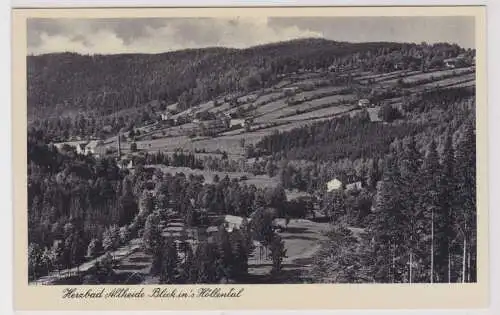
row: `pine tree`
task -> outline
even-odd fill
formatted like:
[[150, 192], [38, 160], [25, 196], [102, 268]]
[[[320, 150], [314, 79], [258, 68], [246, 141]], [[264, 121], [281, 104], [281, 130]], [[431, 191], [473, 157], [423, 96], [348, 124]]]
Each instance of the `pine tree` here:
[[154, 255], [159, 252], [163, 246], [164, 242], [162, 232], [160, 225], [160, 220], [159, 215], [155, 213], [152, 213], [147, 217], [142, 238], [143, 246], [146, 253], [149, 253]]
[[218, 232], [216, 236], [216, 242], [218, 255], [217, 264], [219, 272], [218, 278], [229, 279], [233, 272], [232, 267], [233, 269], [233, 258], [230, 240], [229, 235], [224, 226], [220, 226]]
[[119, 236], [120, 244], [124, 245], [125, 244], [129, 241], [130, 235], [129, 229], [128, 226], [122, 226], [119, 230]]
[[99, 239], [95, 238], [93, 239], [92, 239], [88, 246], [87, 251], [87, 257], [92, 258], [94, 258], [103, 250], [102, 245]]
[[408, 252], [408, 282], [413, 283], [415, 260], [415, 256], [418, 250], [419, 244], [419, 235], [417, 234], [416, 227], [418, 226], [420, 218], [418, 211], [418, 202], [421, 192], [419, 189], [421, 186], [419, 171], [421, 166], [421, 159], [420, 154], [416, 146], [416, 142], [414, 137], [410, 137], [402, 153], [401, 166], [402, 189], [405, 196], [402, 202], [404, 217], [403, 225], [407, 225], [404, 228], [404, 238]]
[[454, 212], [456, 179], [455, 169], [456, 165], [453, 144], [452, 133], [448, 132], [446, 135], [442, 154], [439, 187], [439, 206], [440, 210], [435, 219], [436, 226], [435, 235], [436, 252], [435, 263], [437, 282], [452, 282], [452, 247], [454, 243], [456, 233], [454, 228], [455, 214]]
[[237, 278], [247, 274], [248, 270], [248, 254], [246, 246], [247, 246], [246, 241], [243, 235], [238, 228], [232, 231], [230, 236], [230, 240], [233, 260], [232, 258], [233, 268], [231, 269], [232, 273], [232, 278]]
[[462, 263], [461, 282], [475, 282], [476, 276], [476, 207], [476, 152], [475, 131], [472, 122], [468, 121], [464, 127], [464, 133], [457, 145], [456, 156], [456, 169], [457, 187], [456, 192], [457, 204], [457, 221], [460, 236], [463, 242], [462, 247]]
[[422, 281], [434, 283], [436, 271], [435, 266], [436, 249], [441, 240], [435, 238], [438, 223], [443, 217], [442, 209], [439, 206], [440, 164], [435, 142], [431, 140], [422, 168], [422, 193], [420, 196], [420, 202], [418, 206], [424, 219], [417, 222], [417, 229], [420, 239], [429, 238], [428, 242], [424, 242], [421, 246], [423, 251], [423, 257], [426, 257], [425, 252], [429, 253], [429, 259], [427, 260], [429, 264], [428, 277], [424, 275]]
[[69, 223], [65, 225], [65, 235], [64, 246], [66, 259], [66, 263], [70, 266], [78, 266], [84, 259], [86, 251], [86, 246], [84, 242], [83, 232], [81, 226], [77, 220], [71, 220], [75, 223]]
[[59, 271], [65, 266], [64, 249], [64, 242], [61, 240], [55, 240], [52, 247], [51, 248], [51, 256], [53, 257], [54, 267]]
[[272, 275], [276, 275], [280, 273], [282, 269], [283, 259], [287, 257], [286, 255], [287, 249], [286, 251], [284, 242], [278, 234], [275, 234], [271, 242], [270, 247], [272, 263], [272, 268], [271, 273]]
[[179, 274], [178, 267], [179, 259], [177, 251], [176, 246], [173, 240], [169, 238], [164, 244], [162, 252], [162, 259], [160, 275], [160, 283], [165, 284], [169, 284], [176, 283], [178, 279]]
[[192, 270], [194, 266], [194, 254], [191, 246], [188, 242], [186, 246], [184, 249], [184, 258], [181, 267], [181, 271], [179, 277], [183, 284], [184, 283], [193, 283], [194, 280], [192, 276]]
[[109, 227], [108, 227], [103, 234], [103, 239], [102, 244], [103, 248], [106, 252], [113, 251], [119, 247], [120, 243], [120, 230], [117, 225], [113, 225]]
[[40, 248], [38, 244], [34, 243], [30, 243], [28, 247], [28, 264], [29, 266], [28, 271], [29, 277], [30, 279], [34, 279], [38, 277], [42, 262], [41, 257], [42, 253]]
[[373, 278], [378, 282], [388, 282], [395, 283], [403, 281], [401, 277], [402, 273], [401, 266], [397, 263], [400, 259], [400, 257], [406, 250], [406, 243], [404, 245], [405, 217], [402, 211], [403, 200], [402, 181], [396, 157], [392, 155], [388, 155], [385, 160], [384, 173], [382, 181], [377, 192], [376, 201], [374, 212], [375, 218], [368, 229], [373, 233], [373, 252], [376, 258], [376, 264], [373, 269]]
[[198, 245], [195, 255], [195, 260], [196, 264], [194, 269], [197, 273], [196, 279], [196, 283], [217, 283], [219, 279], [217, 277], [217, 268], [216, 264], [217, 256], [217, 248], [211, 243], [204, 241]]

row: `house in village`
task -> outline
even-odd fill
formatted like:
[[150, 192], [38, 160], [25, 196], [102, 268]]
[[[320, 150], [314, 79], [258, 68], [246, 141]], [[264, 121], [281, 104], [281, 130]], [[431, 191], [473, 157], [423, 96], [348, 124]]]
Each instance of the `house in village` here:
[[370, 107], [371, 106], [371, 102], [367, 99], [360, 99], [358, 102], [358, 106], [362, 108]]
[[456, 68], [457, 64], [457, 59], [455, 58], [448, 58], [443, 61], [446, 68], [448, 68], [452, 69]]
[[236, 126], [243, 127], [244, 127], [245, 121], [245, 119], [231, 119], [230, 122], [229, 127], [231, 128]]
[[73, 147], [77, 154], [84, 155], [93, 155], [97, 156], [105, 154], [107, 148], [102, 140], [93, 140], [89, 141], [84, 141], [70, 142], [58, 143], [52, 144], [60, 151], [66, 146]]
[[286, 87], [282, 89], [284, 96], [290, 96], [295, 95], [296, 92], [297, 94], [298, 88], [299, 87]]
[[123, 169], [127, 169], [131, 170], [134, 169], [135, 164], [133, 160], [134, 159], [123, 159], [118, 161], [117, 160], [117, 164], [118, 168]]
[[461, 54], [454, 58], [450, 58], [446, 59], [443, 61], [446, 68], [454, 69], [455, 68], [466, 66], [472, 64], [473, 60], [469, 59], [465, 54]]
[[234, 230], [232, 229], [240, 229], [244, 219], [243, 217], [230, 215], [226, 215], [224, 218], [224, 225], [227, 231], [230, 232]]
[[98, 156], [104, 155], [106, 152], [106, 148], [103, 141], [101, 140], [92, 140], [85, 145], [85, 153], [83, 154], [89, 154], [93, 155]]
[[336, 178], [334, 178], [326, 183], [327, 189], [328, 192], [337, 191], [337, 190], [341, 190], [343, 186], [343, 183], [339, 180]]
[[77, 154], [85, 154], [85, 147], [87, 143], [86, 141], [76, 141], [72, 142], [67, 142], [57, 143], [53, 143], [54, 147], [59, 151], [62, 151], [65, 147], [74, 148]]
[[346, 184], [346, 191], [359, 190], [363, 188], [362, 182], [361, 181], [357, 181], [352, 183]]
[[344, 183], [340, 180], [336, 178], [334, 178], [326, 184], [328, 192], [344, 190], [344, 186], [345, 187], [345, 191], [349, 191], [362, 189], [363, 185], [361, 181], [348, 181], [348, 183], [344, 185]]
[[394, 63], [394, 65], [393, 66], [394, 70], [401, 70], [405, 69], [405, 63], [402, 61], [401, 61]]
[[161, 120], [165, 121], [168, 120], [172, 118], [172, 114], [168, 111], [165, 111], [165, 112], [161, 114]]

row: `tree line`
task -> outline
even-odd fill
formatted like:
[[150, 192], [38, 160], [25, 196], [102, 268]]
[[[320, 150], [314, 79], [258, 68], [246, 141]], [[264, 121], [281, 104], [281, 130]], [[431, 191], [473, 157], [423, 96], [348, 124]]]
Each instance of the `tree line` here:
[[318, 281], [351, 283], [356, 282], [399, 283], [477, 282], [476, 164], [474, 117], [469, 117], [465, 123], [455, 132], [448, 131], [441, 137], [443, 145], [439, 153], [436, 140], [429, 141], [423, 151], [417, 149], [415, 138], [411, 137], [393, 143], [391, 151], [384, 159], [384, 172], [377, 190], [373, 209], [369, 223], [364, 232], [357, 235], [350, 230], [342, 227], [342, 219], [345, 214], [342, 205], [343, 195], [333, 197], [335, 201], [329, 207], [339, 227], [332, 231], [328, 240], [318, 254], [316, 264], [311, 272], [310, 276]]
[[97, 55], [87, 56], [71, 53], [51, 54], [27, 57], [28, 95], [28, 105], [29, 121], [37, 127], [52, 131], [51, 137], [86, 136], [102, 136], [105, 129], [113, 133], [132, 124], [139, 126], [158, 117], [158, 112], [165, 109], [167, 104], [178, 103], [178, 109], [182, 110], [223, 95], [252, 91], [271, 86], [279, 81], [281, 75], [307, 69], [311, 71], [329, 68], [359, 68], [363, 71], [388, 72], [398, 69], [410, 69], [424, 65], [432, 67], [438, 66], [445, 58], [464, 53], [470, 58], [476, 53], [472, 50], [467, 51], [455, 45], [443, 44], [357, 43], [342, 43], [317, 39], [305, 39], [254, 47], [242, 50], [221, 48], [194, 49], [148, 55], [129, 54], [117, 55]]
[[205, 183], [203, 177], [164, 174], [157, 168], [149, 168], [138, 164], [133, 173], [119, 168], [114, 159], [78, 155], [74, 150], [60, 151], [36, 139], [44, 137], [39, 134], [31, 134], [28, 141], [28, 229], [30, 274], [31, 278], [38, 277], [52, 270], [59, 270], [76, 266], [85, 261], [114, 250], [143, 233], [145, 223], [149, 214], [159, 209], [170, 209], [179, 216], [187, 226], [207, 225], [209, 213], [221, 215], [228, 214], [247, 216], [260, 207], [273, 207], [282, 213], [286, 208], [286, 197], [283, 187], [262, 189], [232, 181], [227, 176], [211, 184]]

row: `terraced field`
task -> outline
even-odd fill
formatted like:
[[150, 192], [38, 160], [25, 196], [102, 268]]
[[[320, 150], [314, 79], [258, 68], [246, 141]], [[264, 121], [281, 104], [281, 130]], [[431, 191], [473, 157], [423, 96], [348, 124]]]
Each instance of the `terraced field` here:
[[[472, 68], [460, 68], [462, 69], [457, 69], [437, 71], [434, 72], [422, 73], [402, 77], [406, 83], [414, 83], [423, 80], [429, 79], [433, 77], [437, 79], [442, 76], [458, 76], [473, 72]], [[395, 85], [400, 78], [397, 78], [389, 80], [383, 81], [384, 86], [391, 85]]]
[[352, 104], [351, 106], [345, 105], [340, 105], [338, 106], [334, 106], [313, 111], [298, 115], [288, 117], [284, 118], [278, 119], [278, 121], [287, 121], [308, 120], [314, 118], [323, 118], [329, 116], [334, 116], [343, 113], [347, 112], [355, 108]]
[[[304, 102], [288, 106], [286, 98], [279, 87], [312, 83], [324, 79], [325, 73], [307, 73], [291, 75], [272, 88], [250, 93], [239, 97], [239, 101], [249, 101], [237, 106], [231, 106], [228, 102], [216, 107], [211, 100], [193, 108], [193, 112], [221, 112], [233, 114], [242, 110], [246, 112], [245, 116], [254, 118], [253, 131], [247, 131], [242, 129], [223, 131], [217, 137], [189, 138], [190, 133], [197, 127], [195, 123], [189, 123], [179, 126], [154, 130], [155, 126], [151, 125], [141, 130], [143, 134], [137, 143], [139, 150], [152, 151], [174, 152], [178, 148], [190, 151], [204, 151], [209, 155], [221, 151], [227, 152], [230, 158], [236, 159], [244, 157], [245, 149], [242, 145], [242, 139], [245, 146], [256, 143], [263, 137], [271, 134], [277, 130], [281, 131], [290, 130], [314, 122], [330, 119], [336, 115], [357, 113], [354, 103], [358, 97], [353, 94], [342, 95], [338, 93], [347, 86], [334, 86], [318, 87], [313, 90], [300, 92], [293, 97], [298, 100], [304, 99]], [[358, 71], [352, 75], [359, 82], [379, 82], [375, 86], [388, 87], [395, 86], [400, 78], [409, 83], [435, 78], [434, 82], [427, 82], [406, 90], [413, 92], [439, 88], [467, 86], [475, 86], [475, 75], [472, 68], [460, 68], [443, 70], [425, 73], [418, 71], [398, 71], [382, 74]], [[379, 121], [377, 108], [369, 108], [368, 112], [372, 121]], [[400, 97], [385, 101], [400, 106], [401, 102]], [[106, 143], [116, 142], [116, 137], [107, 138]], [[339, 104], [342, 100], [350, 101], [353, 105]], [[128, 151], [129, 144], [123, 143], [124, 153]], [[255, 107], [255, 111], [247, 112], [250, 106]], [[169, 108], [174, 108], [178, 104], [171, 104]], [[453, 76], [439, 80], [443, 76]]]
[[393, 72], [382, 74], [369, 75], [356, 78], [356, 82], [357, 81], [362, 84], [367, 84], [371, 82], [374, 83], [382, 82], [400, 78], [418, 74], [422, 72], [418, 71], [408, 71], [410, 72], [402, 71], [396, 71], [394, 72]]
[[290, 105], [265, 115], [258, 117], [257, 122], [268, 122], [273, 121], [279, 118], [285, 118], [290, 117], [299, 113], [310, 112], [314, 111], [319, 108], [326, 106], [331, 105], [331, 107], [335, 107], [339, 106], [339, 102], [344, 101], [349, 101], [353, 102], [357, 98], [353, 95], [334, 95], [309, 101], [302, 103], [298, 105], [290, 106]]

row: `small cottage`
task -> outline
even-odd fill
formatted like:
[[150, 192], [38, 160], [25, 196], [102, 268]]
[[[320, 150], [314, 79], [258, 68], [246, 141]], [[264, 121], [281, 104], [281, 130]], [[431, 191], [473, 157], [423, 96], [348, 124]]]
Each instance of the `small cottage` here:
[[89, 142], [88, 142], [85, 147], [85, 154], [100, 155], [104, 155], [106, 150], [106, 146], [105, 148], [104, 143], [102, 140], [93, 140]]
[[161, 114], [161, 120], [165, 121], [170, 119], [172, 118], [172, 114], [169, 112], [167, 111]]
[[293, 95], [297, 92], [298, 88], [296, 87], [285, 87], [287, 88], [283, 88], [283, 90], [282, 90], [284, 95], [287, 96], [291, 96]]
[[358, 190], [362, 189], [362, 183], [361, 181], [357, 181], [357, 182], [347, 184], [346, 186], [346, 190], [348, 191], [353, 190]]
[[335, 178], [326, 183], [328, 193], [329, 192], [339, 190], [341, 190], [343, 185], [341, 181]]
[[245, 126], [245, 119], [231, 119], [230, 122], [230, 127], [238, 126], [243, 127]]
[[450, 59], [445, 59], [444, 62], [445, 67], [452, 69], [456, 68], [457, 67], [458, 59], [454, 58], [448, 58]]
[[360, 99], [358, 102], [358, 106], [362, 108], [365, 108], [370, 106], [371, 104], [371, 102], [367, 99]]

